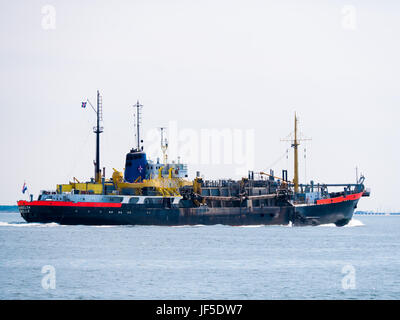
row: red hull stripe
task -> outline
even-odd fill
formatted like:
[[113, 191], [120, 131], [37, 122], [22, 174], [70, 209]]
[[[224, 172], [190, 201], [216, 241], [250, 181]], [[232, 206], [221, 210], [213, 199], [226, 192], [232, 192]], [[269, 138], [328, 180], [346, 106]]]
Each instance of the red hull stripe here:
[[324, 204], [337, 203], [345, 201], [355, 200], [360, 199], [363, 193], [362, 191], [361, 193], [353, 194], [348, 195], [344, 197], [344, 196], [333, 198], [317, 200], [316, 204]]
[[120, 203], [111, 203], [91, 202], [77, 202], [77, 203], [65, 201], [31, 201], [33, 202], [25, 201], [18, 201], [18, 206], [53, 206], [74, 207], [110, 207], [119, 208], [123, 205]]

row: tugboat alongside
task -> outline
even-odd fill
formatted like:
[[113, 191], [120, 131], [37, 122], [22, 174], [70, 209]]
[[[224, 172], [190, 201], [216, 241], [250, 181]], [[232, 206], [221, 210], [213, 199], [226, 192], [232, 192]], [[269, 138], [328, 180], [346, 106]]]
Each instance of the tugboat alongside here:
[[[21, 215], [27, 222], [56, 223], [74, 225], [158, 225], [166, 226], [187, 225], [209, 225], [220, 224], [236, 226], [243, 225], [315, 225], [333, 223], [338, 226], [345, 226], [350, 220], [361, 196], [369, 196], [369, 191], [365, 190], [363, 176], [354, 184], [299, 184], [298, 173], [298, 158], [297, 119], [295, 115], [295, 129], [292, 144], [294, 151], [294, 181], [287, 180], [287, 171], [283, 169], [281, 178], [276, 178], [271, 170], [269, 174], [262, 172], [249, 172], [249, 176], [238, 181], [230, 180], [207, 181], [202, 179], [198, 173], [194, 181], [189, 181], [187, 165], [177, 162], [168, 163], [166, 152], [168, 146], [161, 129], [161, 147], [164, 155], [163, 162], [148, 160], [140, 139], [140, 103], [136, 103], [136, 111], [137, 146], [126, 155], [124, 174], [115, 169], [110, 179], [105, 179], [105, 170], [100, 170], [100, 133], [104, 132], [100, 124], [102, 117], [102, 105], [100, 93], [97, 91], [97, 126], [93, 129], [96, 136], [96, 156], [94, 178], [87, 182], [79, 182], [76, 178], [68, 184], [58, 184], [55, 191], [41, 191], [37, 200], [25, 201], [17, 201]], [[327, 192], [330, 187], [342, 187], [342, 192]]]

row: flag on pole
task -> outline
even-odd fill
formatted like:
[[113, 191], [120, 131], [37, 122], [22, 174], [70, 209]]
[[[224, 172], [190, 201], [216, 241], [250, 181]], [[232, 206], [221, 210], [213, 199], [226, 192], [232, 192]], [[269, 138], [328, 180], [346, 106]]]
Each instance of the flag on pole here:
[[86, 108], [86, 106], [87, 102], [82, 102], [82, 108]]
[[22, 189], [22, 193], [25, 193], [27, 189], [27, 188], [25, 181]]

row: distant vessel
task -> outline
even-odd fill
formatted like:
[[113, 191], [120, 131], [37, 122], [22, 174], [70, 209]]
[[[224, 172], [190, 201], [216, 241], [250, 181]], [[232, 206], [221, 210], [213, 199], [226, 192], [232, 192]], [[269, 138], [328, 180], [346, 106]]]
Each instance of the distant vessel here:
[[[230, 180], [207, 181], [202, 179], [198, 173], [194, 181], [189, 181], [187, 165], [179, 162], [168, 163], [167, 153], [168, 143], [163, 137], [163, 129], [161, 129], [161, 148], [163, 152], [163, 162], [148, 160], [140, 139], [141, 105], [137, 101], [136, 108], [137, 146], [126, 155], [124, 174], [115, 169], [110, 179], [105, 179], [105, 168], [101, 173], [100, 164], [100, 134], [104, 131], [100, 124], [102, 117], [102, 99], [97, 91], [97, 124], [94, 130], [96, 137], [96, 156], [94, 178], [87, 182], [80, 182], [75, 178], [67, 184], [59, 184], [55, 191], [42, 191], [36, 201], [18, 201], [18, 206], [22, 217], [28, 222], [56, 223], [74, 225], [161, 225], [166, 226], [203, 224], [207, 225], [220, 224], [237, 226], [242, 225], [315, 225], [333, 223], [339, 226], [345, 226], [350, 220], [361, 196], [369, 196], [369, 192], [365, 189], [363, 176], [354, 184], [299, 184], [298, 173], [298, 156], [297, 119], [295, 115], [295, 127], [292, 145], [294, 149], [294, 181], [287, 180], [287, 170], [283, 170], [281, 178], [276, 178], [271, 170], [269, 174], [262, 172], [256, 173], [250, 171], [247, 177], [238, 181]], [[336, 192], [328, 192], [329, 187], [341, 187], [344, 191]], [[260, 178], [255, 179], [255, 173]]]

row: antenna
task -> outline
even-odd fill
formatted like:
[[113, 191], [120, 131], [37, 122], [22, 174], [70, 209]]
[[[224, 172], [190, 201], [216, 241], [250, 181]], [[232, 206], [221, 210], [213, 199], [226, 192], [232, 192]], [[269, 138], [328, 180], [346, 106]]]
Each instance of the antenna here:
[[139, 103], [139, 99], [136, 104], [132, 107], [136, 107], [136, 119], [134, 117], [134, 120], [136, 120], [136, 128], [137, 147], [137, 151], [140, 151], [141, 149], [140, 143], [141, 143], [140, 137], [140, 133], [141, 115], [141, 108], [144, 106]]
[[101, 179], [100, 158], [100, 135], [103, 131], [103, 127], [100, 126], [100, 122], [104, 121], [103, 120], [103, 116], [102, 97], [99, 92], [99, 90], [97, 90], [97, 109], [94, 107], [88, 98], [86, 100], [96, 114], [97, 118], [96, 125], [97, 126], [93, 127], [93, 131], [96, 135], [96, 160], [92, 161], [94, 162], [95, 170], [95, 175], [94, 175], [96, 183], [101, 183]]
[[168, 142], [166, 138], [164, 140], [164, 134], [163, 136], [165, 129], [166, 131], [166, 127], [160, 127], [161, 139], [161, 149], [163, 154], [164, 164], [165, 165], [167, 165], [167, 152], [166, 154], [168, 147]]
[[[133, 116], [134, 120], [133, 123], [134, 121], [134, 128], [136, 128], [136, 115], [135, 112]], [[135, 129], [134, 132], [134, 141], [137, 141], [137, 134]]]
[[306, 146], [304, 149], [304, 175], [305, 179], [304, 177], [306, 184], [307, 182], [307, 159], [306, 154], [307, 150], [306, 152]]
[[94, 132], [95, 134], [96, 132], [96, 150], [95, 171], [95, 180], [97, 183], [101, 183], [101, 179], [100, 158], [100, 135], [103, 131], [103, 127], [100, 127], [100, 123], [103, 119], [102, 110], [102, 97], [99, 92], [98, 90], [97, 92], [97, 112], [96, 110], [97, 116], [97, 126], [93, 128]]
[[358, 166], [355, 167], [356, 175], [356, 183], [357, 185], [359, 181], [358, 176]]

